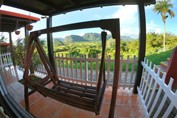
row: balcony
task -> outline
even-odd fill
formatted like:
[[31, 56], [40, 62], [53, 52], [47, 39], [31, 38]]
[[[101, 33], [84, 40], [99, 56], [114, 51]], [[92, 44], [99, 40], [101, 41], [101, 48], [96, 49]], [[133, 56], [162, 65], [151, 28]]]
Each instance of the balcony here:
[[[130, 81], [119, 81], [119, 87], [117, 92], [115, 112], [114, 118], [126, 117], [131, 118], [140, 117], [138, 118], [153, 117], [167, 117], [174, 118], [177, 114], [177, 108], [176, 104], [177, 92], [175, 94], [171, 89], [173, 79], [172, 78], [167, 86], [164, 81], [166, 74], [161, 72], [161, 70], [155, 66], [151, 70], [152, 64], [151, 62], [150, 65], [146, 59], [142, 64], [144, 69], [140, 86], [138, 89], [138, 94], [133, 94], [132, 91], [133, 86], [124, 83], [130, 83]], [[43, 97], [40, 93], [36, 92], [29, 96], [30, 109], [30, 113], [34, 116], [38, 118], [80, 118], [86, 117], [91, 118], [106, 118], [108, 117], [111, 99], [112, 87], [111, 81], [108, 82], [103, 101], [101, 109], [100, 115], [96, 116], [93, 112], [86, 111], [78, 108], [73, 107], [57, 101], [48, 97]], [[23, 84], [19, 83], [19, 80], [22, 79], [23, 71], [16, 68], [12, 65], [11, 61], [2, 61], [7, 63], [1, 67], [2, 72], [1, 73], [3, 80], [10, 95], [16, 102], [19, 105], [23, 108], [25, 108], [24, 97], [24, 88]], [[121, 64], [125, 63], [128, 64], [137, 63], [136, 58], [132, 59], [129, 58], [125, 59], [120, 59]], [[121, 74], [121, 80], [129, 80], [124, 77], [133, 77], [128, 79], [130, 80], [133, 79], [135, 75], [133, 76], [126, 76], [126, 68], [123, 72], [120, 68]], [[41, 68], [37, 68], [35, 74], [39, 76], [43, 76], [46, 72]], [[63, 71], [68, 72], [72, 69], [67, 68], [63, 69], [64, 67], [58, 65], [58, 72]], [[57, 57], [54, 59], [58, 59], [58, 62], [66, 62], [66, 60], [71, 58], [66, 58], [62, 57], [62, 58]], [[58, 73], [59, 78], [63, 78], [66, 81], [73, 81], [70, 79], [67, 80], [68, 76], [64, 76]], [[10, 60], [10, 53], [4, 54], [6, 59], [2, 58], [5, 60]], [[84, 84], [85, 80], [83, 81], [79, 80], [76, 82]], [[89, 82], [88, 80], [88, 84], [94, 85], [95, 81]], [[80, 60], [84, 63], [87, 62], [78, 58], [75, 60]], [[48, 87], [52, 86], [52, 84], [47, 84]], [[108, 57], [107, 61], [109, 62], [110, 60]], [[63, 61], [59, 61], [60, 58]], [[89, 70], [87, 74], [90, 74]], [[128, 72], [133, 72], [129, 70]], [[81, 75], [79, 73], [78, 77]], [[90, 59], [85, 59], [88, 60]]]
[[[107, 87], [106, 89], [100, 115], [96, 116], [93, 112], [90, 112], [73, 107], [70, 106], [52, 99], [51, 98], [42, 96], [40, 93], [36, 92], [29, 97], [30, 101], [30, 113], [39, 118], [81, 118], [85, 117], [92, 118], [107, 118], [108, 116], [111, 98], [112, 87]], [[120, 87], [118, 90], [117, 98], [116, 103], [115, 118], [126, 117], [132, 117], [130, 118], [139, 117], [144, 117], [145, 113], [139, 99], [138, 95], [133, 94], [132, 91], [132, 87], [131, 89]], [[22, 79], [22, 73], [21, 71], [17, 69], [17, 71], [12, 65], [9, 69], [9, 67], [3, 70], [2, 75], [4, 79], [5, 84], [10, 94], [15, 100], [22, 108], [25, 108], [24, 99], [24, 86], [20, 83], [18, 82], [21, 77]], [[47, 85], [50, 86], [50, 85], [51, 84]]]
[[[109, 80], [107, 86], [102, 105], [100, 115], [96, 116], [93, 112], [90, 112], [73, 107], [57, 101], [48, 97], [43, 97], [40, 93], [36, 92], [31, 95], [30, 95], [29, 99], [30, 107], [30, 113], [35, 116], [39, 118], [46, 118], [50, 117], [57, 118], [57, 117], [64, 118], [77, 118], [81, 117], [98, 118], [96, 117], [106, 118], [108, 117], [111, 98], [112, 88], [112, 72], [110, 71], [110, 67], [108, 67], [107, 74], [107, 79]], [[119, 85], [120, 85], [117, 95], [116, 102], [115, 118], [124, 117], [142, 117], [145, 115], [141, 104], [138, 95], [133, 94], [132, 91], [134, 83], [133, 84], [135, 77], [135, 70], [131, 70], [131, 71], [127, 69], [123, 70], [121, 68], [122, 74], [122, 78]], [[19, 105], [23, 108], [25, 108], [24, 97], [24, 86], [18, 81], [23, 78], [22, 77], [23, 75], [23, 71], [13, 67], [11, 61], [10, 54], [11, 53], [7, 53], [2, 55], [2, 59], [4, 63], [2, 67], [3, 68], [2, 75], [3, 79], [8, 91], [10, 94]], [[92, 59], [88, 58], [83, 60], [84, 59], [78, 58], [67, 58], [63, 56], [61, 58], [57, 56], [57, 57], [54, 58], [59, 62], [63, 62], [65, 66], [69, 61], [69, 60], [73, 60], [77, 62], [79, 63], [77, 64], [86, 63], [88, 64], [98, 62], [101, 60], [98, 58]], [[90, 76], [96, 76], [98, 71], [91, 68], [89, 70], [85, 71], [87, 69], [83, 67], [82, 71], [79, 67], [72, 70], [75, 72], [78, 69], [78, 73], [77, 77], [80, 78], [81, 73], [83, 73], [83, 78]], [[69, 77], [65, 74], [65, 76], [60, 74], [60, 72], [62, 73], [69, 73], [72, 69], [71, 68], [67, 68], [63, 69], [65, 67], [61, 65], [59, 66], [58, 67], [58, 77], [63, 79], [66, 81], [73, 81], [70, 79], [65, 79]], [[132, 65], [134, 69], [137, 62], [136, 58], [134, 57], [133, 59], [128, 57], [127, 59], [121, 59], [121, 64], [123, 67], [123, 64], [128, 65], [125, 67], [129, 67], [129, 65]], [[45, 75], [45, 71], [42, 67], [44, 66], [40, 66], [36, 69], [35, 74], [39, 76], [43, 76]], [[79, 79], [75, 78], [75, 81], [85, 84], [84, 82], [91, 85], [95, 85], [96, 81], [97, 80], [91, 80], [93, 81], [87, 80], [87, 81]], [[114, 60], [113, 60], [108, 57], [106, 60], [109, 66], [113, 63]], [[87, 72], [88, 75], [84, 77], [84, 73]], [[46, 86], [52, 86], [52, 84], [50, 84]], [[10, 60], [10, 61], [6, 61], [6, 60]], [[84, 66], [87, 67], [89, 66]]]

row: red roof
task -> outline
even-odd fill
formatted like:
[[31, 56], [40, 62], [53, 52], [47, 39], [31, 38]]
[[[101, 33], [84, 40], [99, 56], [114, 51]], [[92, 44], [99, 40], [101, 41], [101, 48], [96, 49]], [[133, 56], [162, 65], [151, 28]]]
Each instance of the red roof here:
[[40, 19], [36, 17], [31, 16], [18, 13], [6, 11], [4, 10], [0, 10], [0, 15], [5, 15], [18, 18], [27, 19], [25, 20], [39, 21]]
[[2, 42], [0, 42], [0, 46], [2, 47], [6, 47], [10, 46], [10, 43]]

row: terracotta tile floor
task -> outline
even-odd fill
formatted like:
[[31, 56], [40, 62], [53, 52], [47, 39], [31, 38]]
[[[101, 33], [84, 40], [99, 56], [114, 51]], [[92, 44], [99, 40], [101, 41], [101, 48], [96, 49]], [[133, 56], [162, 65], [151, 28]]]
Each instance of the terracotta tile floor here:
[[[36, 92], [30, 96], [29, 100], [30, 102], [30, 113], [34, 115], [35, 117], [40, 118], [107, 118], [109, 113], [109, 109], [110, 105], [112, 88], [108, 87], [106, 90], [104, 97], [103, 103], [101, 109], [100, 115], [97, 116], [92, 112], [87, 111], [70, 106], [57, 101], [48, 97], [43, 97], [40, 93]], [[144, 112], [142, 107], [139, 101], [140, 101], [138, 96], [133, 94], [132, 93], [132, 88], [131, 90], [120, 88], [118, 91], [117, 95], [115, 111], [114, 118], [144, 118]], [[16, 102], [24, 108], [24, 98], [23, 89], [24, 91], [23, 85], [18, 82], [19, 78], [21, 79], [22, 77], [22, 72], [21, 74], [19, 70], [18, 72], [18, 76], [16, 75], [15, 70], [12, 66], [11, 68], [8, 68], [3, 71], [2, 76], [4, 77], [4, 81], [8, 90], [11, 95], [16, 101]]]

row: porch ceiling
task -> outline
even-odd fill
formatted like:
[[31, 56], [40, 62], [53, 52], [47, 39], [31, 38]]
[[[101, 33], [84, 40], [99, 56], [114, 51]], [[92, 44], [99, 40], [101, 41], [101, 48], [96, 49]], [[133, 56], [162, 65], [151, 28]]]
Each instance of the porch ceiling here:
[[[97, 7], [113, 5], [129, 5], [138, 4], [138, 1], [142, 1], [140, 0], [4, 0], [4, 5], [10, 6], [22, 9], [36, 13], [43, 15], [54, 15], [64, 13], [75, 10], [81, 10], [86, 8]], [[145, 5], [155, 4], [155, 0], [143, 0]]]

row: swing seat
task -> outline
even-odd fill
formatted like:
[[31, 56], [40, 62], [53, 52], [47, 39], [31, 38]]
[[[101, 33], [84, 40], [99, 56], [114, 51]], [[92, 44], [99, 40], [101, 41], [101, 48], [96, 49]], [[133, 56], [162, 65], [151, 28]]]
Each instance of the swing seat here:
[[[30, 85], [36, 90], [43, 95], [43, 96], [52, 98], [56, 100], [67, 104], [72, 106], [90, 111], [95, 112], [96, 115], [98, 115], [100, 111], [101, 104], [103, 99], [104, 92], [106, 88], [106, 81], [104, 82], [102, 87], [101, 90], [100, 96], [97, 96], [97, 87], [89, 86], [78, 84], [68, 82], [60, 80], [58, 83], [51, 88], [48, 88], [43, 86], [36, 82], [30, 81]], [[97, 100], [98, 98], [98, 102]]]

